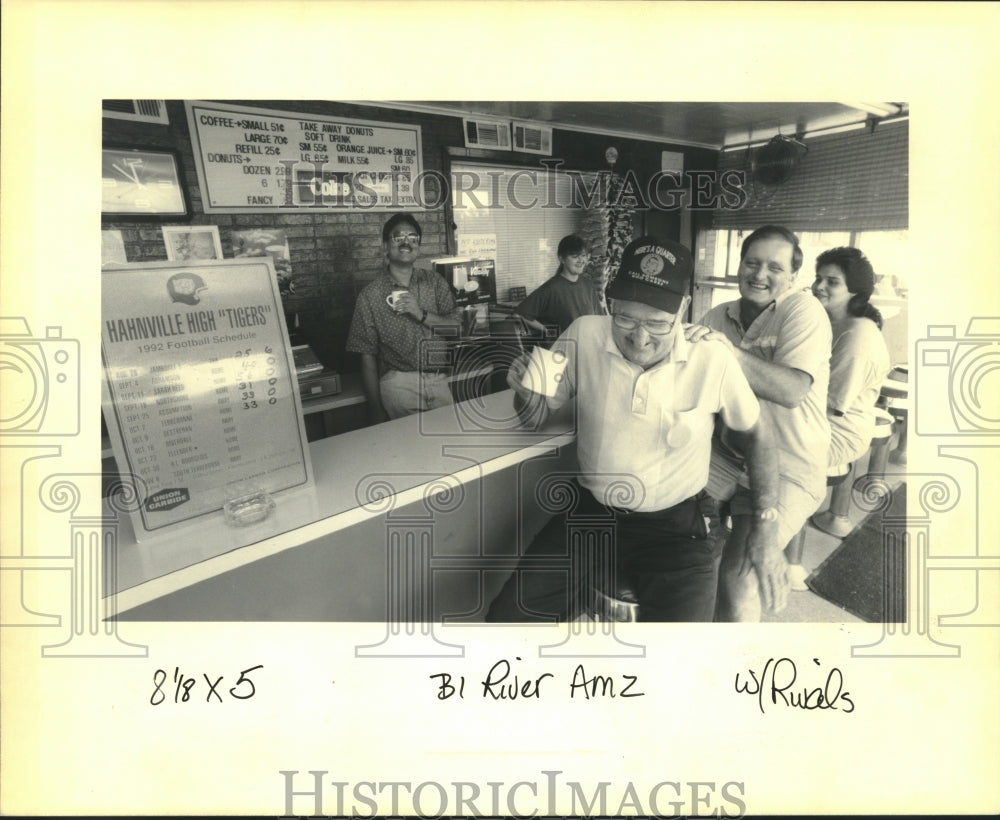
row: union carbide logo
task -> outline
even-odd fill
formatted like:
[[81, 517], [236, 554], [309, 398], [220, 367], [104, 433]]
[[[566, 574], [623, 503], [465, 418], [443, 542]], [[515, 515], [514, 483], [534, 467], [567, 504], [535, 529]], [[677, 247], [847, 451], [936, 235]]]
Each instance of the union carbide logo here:
[[167, 282], [167, 290], [173, 302], [182, 302], [189, 305], [197, 305], [200, 301], [199, 292], [208, 289], [203, 279], [198, 275], [187, 271], [170, 277]]
[[146, 499], [145, 504], [146, 509], [150, 512], [171, 510], [190, 500], [190, 495], [187, 488], [168, 488], [159, 491], [151, 495]]

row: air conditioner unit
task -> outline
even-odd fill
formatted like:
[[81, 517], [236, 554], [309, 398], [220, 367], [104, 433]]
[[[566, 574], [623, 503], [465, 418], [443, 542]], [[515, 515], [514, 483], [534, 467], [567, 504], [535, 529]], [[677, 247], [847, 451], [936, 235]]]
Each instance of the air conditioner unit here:
[[551, 127], [539, 126], [532, 123], [513, 121], [514, 150], [524, 152], [548, 155], [552, 155], [552, 131]]
[[506, 122], [463, 118], [463, 123], [465, 138], [465, 148], [497, 148], [509, 150], [511, 146], [510, 125]]
[[126, 120], [163, 124], [169, 124], [164, 100], [102, 100], [102, 116]]

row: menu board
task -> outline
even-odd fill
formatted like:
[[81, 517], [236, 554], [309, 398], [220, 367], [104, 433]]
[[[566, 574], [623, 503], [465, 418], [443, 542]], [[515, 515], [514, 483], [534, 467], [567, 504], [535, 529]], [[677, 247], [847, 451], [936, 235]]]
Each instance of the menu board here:
[[139, 510], [133, 517], [137, 536], [217, 512], [251, 486], [272, 494], [312, 484], [312, 473], [295, 372], [271, 258], [266, 257], [193, 263], [148, 263], [103, 270], [101, 330], [105, 419], [120, 472], [139, 477]]
[[216, 103], [187, 101], [186, 108], [205, 213], [372, 211], [410, 211], [423, 209], [420, 187], [422, 170], [421, 135], [420, 126], [300, 114]]

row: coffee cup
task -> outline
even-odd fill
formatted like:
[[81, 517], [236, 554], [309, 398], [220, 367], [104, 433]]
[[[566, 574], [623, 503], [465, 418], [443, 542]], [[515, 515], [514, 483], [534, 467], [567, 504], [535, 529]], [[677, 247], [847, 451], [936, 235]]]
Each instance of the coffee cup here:
[[568, 361], [566, 354], [560, 351], [553, 351], [540, 347], [535, 347], [532, 351], [521, 381], [522, 386], [533, 392], [549, 397], [554, 397], [563, 378]]
[[386, 303], [394, 310], [398, 310], [397, 305], [401, 296], [409, 291], [405, 289], [394, 289], [386, 298]]

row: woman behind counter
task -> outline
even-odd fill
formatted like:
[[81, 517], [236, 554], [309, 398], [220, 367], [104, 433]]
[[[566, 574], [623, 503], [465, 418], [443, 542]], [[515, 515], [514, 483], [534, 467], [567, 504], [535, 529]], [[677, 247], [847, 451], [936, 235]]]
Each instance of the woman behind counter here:
[[585, 315], [603, 315], [605, 311], [599, 299], [595, 284], [591, 279], [582, 275], [590, 260], [585, 241], [581, 236], [571, 234], [562, 238], [557, 249], [557, 255], [560, 263], [556, 273], [521, 302], [515, 310], [530, 326], [543, 333], [547, 327], [557, 327], [561, 335], [575, 319]]
[[[831, 440], [828, 463], [831, 467], [852, 463], [867, 451], [875, 431], [875, 406], [881, 386], [890, 369], [888, 349], [881, 333], [882, 316], [869, 301], [875, 287], [874, 271], [867, 257], [857, 248], [839, 247], [821, 253], [816, 259], [816, 276], [811, 292], [820, 302], [830, 318], [833, 333], [827, 411], [831, 432]], [[805, 570], [801, 567], [802, 539], [793, 539], [786, 554], [790, 567], [789, 576], [794, 589], [805, 589]], [[829, 513], [817, 513], [815, 519]]]

